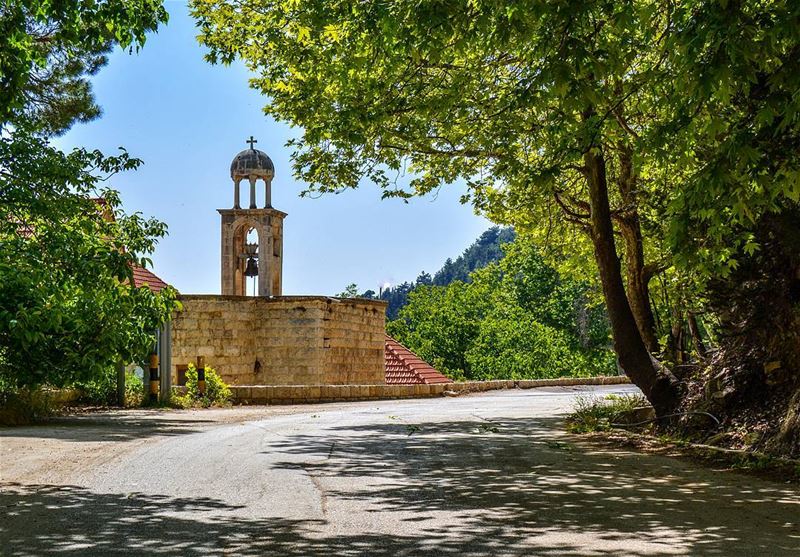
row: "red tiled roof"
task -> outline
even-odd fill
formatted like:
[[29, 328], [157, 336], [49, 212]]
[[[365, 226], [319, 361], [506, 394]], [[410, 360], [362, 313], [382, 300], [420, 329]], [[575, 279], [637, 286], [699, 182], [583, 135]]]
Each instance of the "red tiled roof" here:
[[411, 351], [386, 334], [385, 341], [385, 378], [386, 384], [428, 384], [449, 383], [453, 381], [441, 374]]
[[169, 285], [153, 273], [147, 269], [135, 265], [132, 267], [134, 286], [137, 288], [144, 286], [148, 286], [152, 292], [158, 293]]

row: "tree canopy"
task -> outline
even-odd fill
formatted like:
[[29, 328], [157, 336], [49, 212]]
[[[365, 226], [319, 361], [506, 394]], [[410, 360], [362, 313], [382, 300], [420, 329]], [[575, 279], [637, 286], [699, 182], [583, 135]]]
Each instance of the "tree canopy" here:
[[[776, 229], [771, 220], [797, 211], [800, 161], [799, 63], [800, 4], [789, 0], [699, 2], [615, 1], [515, 2], [461, 0], [388, 2], [248, 0], [232, 5], [220, 0], [192, 0], [191, 5], [212, 64], [242, 59], [255, 74], [250, 84], [269, 98], [266, 113], [302, 128], [302, 135], [292, 142], [295, 171], [314, 191], [333, 192], [371, 180], [388, 196], [418, 195], [461, 179], [469, 187], [464, 199], [494, 220], [593, 255], [620, 363], [662, 415], [673, 411], [686, 391], [681, 378], [652, 359], [666, 349], [658, 330], [675, 333], [680, 327], [659, 325], [650, 284], [658, 276], [671, 307], [663, 312], [684, 320], [686, 305], [702, 309], [716, 283], [741, 284], [733, 274], [746, 259], [758, 262]], [[798, 362], [799, 351], [787, 342], [762, 357]], [[786, 277], [780, 295], [791, 308], [792, 279]], [[786, 276], [798, 276], [794, 254]], [[796, 254], [799, 250], [779, 241], [783, 253]]]
[[108, 62], [106, 56], [116, 44], [123, 48], [137, 49], [144, 45], [147, 32], [155, 31], [158, 25], [167, 21], [167, 14], [160, 0], [124, 0], [57, 2], [42, 0], [25, 1], [9, 0], [0, 7], [0, 76], [0, 117], [3, 122], [14, 122], [18, 127], [23, 122], [40, 133], [61, 133], [77, 121], [88, 121], [100, 115], [100, 108], [95, 104], [88, 78]]
[[520, 379], [616, 374], [613, 354], [609, 349], [608, 323], [602, 305], [590, 304], [589, 284], [563, 277], [543, 259], [534, 243], [527, 238], [517, 238], [514, 242], [504, 244], [505, 257], [471, 273], [469, 282], [455, 281], [446, 286], [430, 285], [418, 287], [410, 294], [408, 304], [400, 310], [398, 317], [386, 326], [390, 334], [445, 373], [457, 379]]
[[59, 386], [94, 377], [118, 360], [137, 361], [153, 345], [153, 334], [174, 307], [174, 293], [170, 288], [157, 294], [133, 284], [133, 266], [147, 266], [157, 240], [167, 232], [163, 223], [121, 210], [119, 195], [103, 184], [117, 172], [136, 169], [141, 162], [124, 151], [113, 157], [83, 147], [66, 154], [50, 145], [49, 138], [68, 129], [74, 123], [99, 116], [88, 79], [106, 61], [105, 55], [115, 46], [133, 49], [144, 45], [145, 35], [167, 19], [161, 2], [146, 0], [102, 2], [5, 2], [0, 9], [0, 69], [0, 321], [0, 387], [34, 387], [45, 383]]

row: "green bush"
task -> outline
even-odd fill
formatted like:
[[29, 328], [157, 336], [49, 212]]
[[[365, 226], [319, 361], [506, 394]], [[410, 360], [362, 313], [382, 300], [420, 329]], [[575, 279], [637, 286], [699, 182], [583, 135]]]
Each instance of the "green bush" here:
[[141, 406], [143, 402], [144, 394], [144, 384], [142, 378], [131, 371], [126, 371], [125, 380], [125, 400], [124, 404], [126, 407]]
[[54, 391], [39, 388], [35, 389], [29, 389], [25, 388], [17, 390], [2, 388], [0, 392], [0, 425], [26, 425], [51, 416], [55, 413], [59, 405], [55, 400]]
[[620, 395], [611, 394], [604, 398], [592, 397], [577, 397], [573, 412], [567, 418], [567, 429], [573, 433], [584, 433], [610, 430], [617, 417], [624, 413], [643, 406], [649, 406], [649, 402], [640, 394]]
[[574, 364], [572, 375], [576, 377], [585, 377], [608, 376], [618, 375], [619, 373], [617, 366], [616, 354], [611, 350], [596, 349], [594, 350], [577, 350], [573, 352]]
[[206, 408], [212, 406], [226, 406], [230, 405], [232, 398], [232, 393], [227, 384], [223, 382], [219, 375], [213, 368], [206, 366], [205, 373], [206, 390], [204, 395], [200, 395], [198, 388], [197, 370], [193, 364], [189, 364], [189, 367], [186, 373], [186, 393], [181, 395], [173, 393], [172, 398], [172, 403], [182, 408], [201, 407]]
[[487, 316], [480, 324], [479, 334], [466, 354], [466, 358], [475, 379], [485, 380], [492, 379], [519, 379], [552, 378], [574, 374], [574, 359], [565, 334], [551, 327], [536, 321], [531, 314], [520, 308], [513, 308]]
[[575, 345], [567, 332], [542, 323], [531, 312], [514, 306], [502, 308], [489, 314], [481, 321], [479, 332], [466, 354], [466, 359], [474, 378], [479, 380], [502, 379], [532, 379], [566, 377], [583, 377], [612, 374], [616, 371], [614, 353], [606, 350], [585, 350]]
[[[102, 405], [117, 405], [117, 370], [111, 366], [101, 375], [93, 380], [74, 384], [73, 388], [79, 389], [80, 395], [78, 401], [85, 404]], [[143, 382], [133, 371], [126, 371], [125, 378], [125, 397], [124, 406], [137, 406], [141, 404], [143, 396]]]

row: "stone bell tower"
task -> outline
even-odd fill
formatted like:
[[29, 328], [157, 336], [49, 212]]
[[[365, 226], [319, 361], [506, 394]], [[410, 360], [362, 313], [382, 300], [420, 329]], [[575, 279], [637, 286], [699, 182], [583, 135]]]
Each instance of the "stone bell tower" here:
[[[217, 209], [221, 216], [221, 282], [222, 294], [243, 296], [247, 293], [246, 282], [249, 277], [257, 277], [256, 295], [261, 296], [281, 296], [282, 288], [283, 220], [287, 214], [273, 208], [271, 202], [271, 188], [275, 165], [265, 153], [252, 147], [257, 141], [251, 136], [248, 142], [251, 148], [241, 151], [233, 160], [231, 166], [231, 178], [234, 184], [234, 201], [232, 209]], [[240, 205], [240, 184], [245, 179], [249, 184], [249, 207], [243, 210]], [[263, 182], [265, 195], [263, 207], [258, 208], [256, 198], [256, 186], [259, 179]], [[255, 241], [247, 242], [250, 231], [255, 231]]]

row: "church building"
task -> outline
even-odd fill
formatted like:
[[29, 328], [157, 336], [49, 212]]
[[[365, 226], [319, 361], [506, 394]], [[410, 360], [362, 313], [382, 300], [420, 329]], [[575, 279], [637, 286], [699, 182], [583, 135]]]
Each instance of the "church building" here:
[[[183, 308], [174, 314], [163, 339], [168, 359], [161, 369], [170, 373], [173, 385], [183, 384], [187, 365], [201, 355], [230, 385], [359, 385], [448, 383], [448, 379], [385, 333], [386, 302], [372, 299], [319, 296], [283, 296], [282, 288], [284, 221], [288, 215], [272, 206], [272, 185], [276, 170], [272, 161], [264, 152], [254, 148], [255, 141], [251, 136], [250, 147], [235, 155], [230, 168], [233, 193], [232, 207], [218, 210], [220, 217], [221, 259], [220, 263], [221, 295], [178, 295]], [[164, 282], [150, 272], [148, 276], [134, 277], [138, 284], [161, 288]], [[243, 183], [250, 198], [243, 208], [240, 197]], [[256, 199], [259, 190], [264, 192], [261, 204]]]

